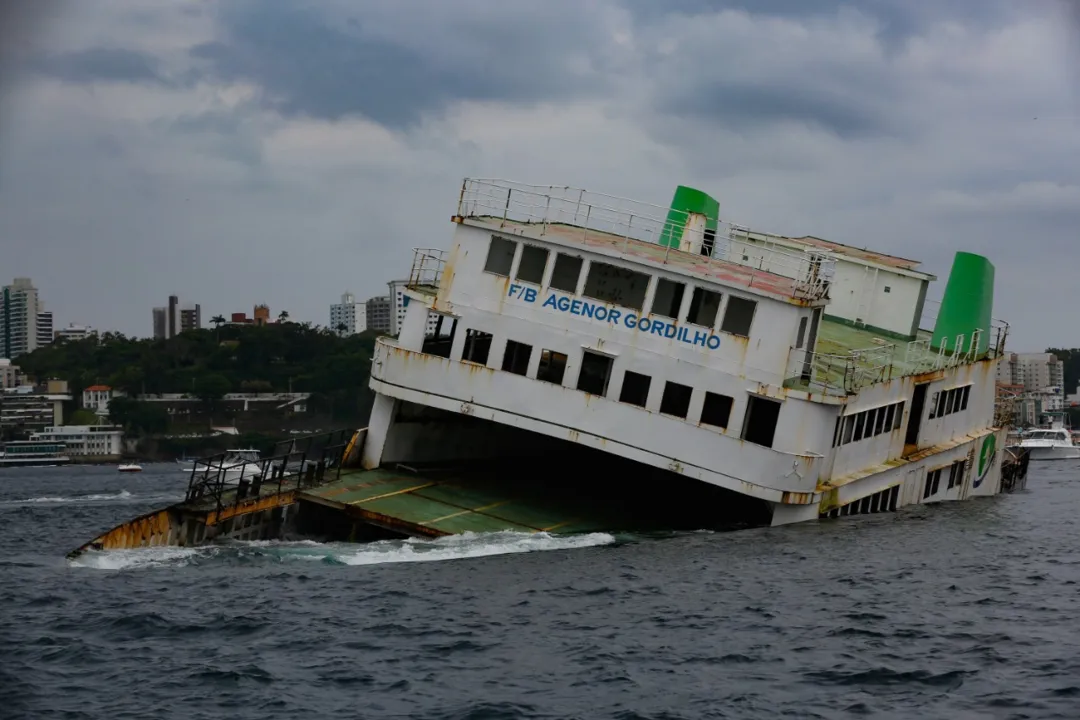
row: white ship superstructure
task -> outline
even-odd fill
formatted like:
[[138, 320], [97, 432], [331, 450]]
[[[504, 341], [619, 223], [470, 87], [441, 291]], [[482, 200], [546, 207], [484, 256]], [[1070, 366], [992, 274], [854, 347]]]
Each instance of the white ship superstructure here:
[[[506, 483], [513, 483], [515, 458], [552, 460], [587, 447], [598, 464], [618, 458], [623, 474], [634, 467], [695, 480], [729, 492], [718, 496], [717, 513], [737, 507], [772, 525], [999, 493], [1005, 432], [994, 425], [996, 363], [1004, 348], [1006, 324], [990, 320], [994, 267], [979, 256], [959, 252], [935, 326], [925, 328], [927, 286], [934, 277], [916, 271], [917, 262], [809, 238], [788, 238], [757, 233], [718, 221], [714, 199], [680, 186], [670, 209], [577, 190], [468, 179], [462, 187], [450, 250], [417, 250], [406, 294], [411, 298], [398, 337], [378, 340], [370, 385], [377, 395], [363, 450], [363, 466], [507, 460]], [[601, 472], [566, 466], [565, 474]]]

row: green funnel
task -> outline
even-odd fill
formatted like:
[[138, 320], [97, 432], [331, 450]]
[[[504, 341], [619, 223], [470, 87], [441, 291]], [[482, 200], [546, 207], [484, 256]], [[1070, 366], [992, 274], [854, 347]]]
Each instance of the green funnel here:
[[977, 347], [979, 355], [986, 352], [989, 346], [995, 269], [988, 259], [982, 256], [965, 252], [957, 252], [955, 256], [933, 334], [932, 347], [938, 350], [944, 341], [948, 350], [953, 352], [956, 336], [964, 335], [964, 351], [970, 346], [971, 336], [976, 329], [983, 330]]
[[707, 216], [706, 229], [716, 232], [719, 209], [718, 201], [702, 191], [680, 185], [676, 189], [659, 242], [663, 246], [679, 248], [688, 213], [694, 213]]

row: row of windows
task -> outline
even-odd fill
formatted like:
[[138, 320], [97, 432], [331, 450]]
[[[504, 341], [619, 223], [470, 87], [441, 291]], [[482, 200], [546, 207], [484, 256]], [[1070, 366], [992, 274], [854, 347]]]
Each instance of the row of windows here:
[[[581, 294], [588, 298], [641, 311], [644, 307], [648, 286], [652, 275], [593, 260], [590, 265]], [[715, 328], [721, 306], [722, 294], [702, 287], [693, 286], [686, 317], [679, 317], [687, 287], [685, 283], [657, 277], [656, 288], [649, 314], [683, 321], [707, 328]], [[719, 330], [730, 334], [749, 337], [757, 302], [730, 294]], [[576, 295], [583, 266], [583, 258], [556, 252], [548, 288]], [[541, 285], [551, 252], [546, 248], [523, 244], [521, 256], [514, 279], [519, 282]], [[509, 278], [518, 242], [492, 235], [484, 271]]]
[[962, 411], [967, 409], [971, 385], [967, 385], [935, 393], [931, 398], [929, 420]]
[[[772, 446], [780, 408], [779, 402], [751, 395], [743, 436], [744, 440], [768, 447]], [[581, 391], [604, 397], [608, 397], [613, 371], [613, 357], [583, 349], [576, 388]], [[696, 420], [699, 424], [725, 429], [729, 427], [734, 398], [706, 390], [700, 414]], [[688, 420], [693, 390], [691, 386], [665, 380], [659, 408], [661, 414]], [[639, 407], [645, 408], [652, 386], [652, 376], [628, 370], [623, 375], [618, 401]], [[568, 360], [568, 354], [542, 347], [535, 379], [563, 386]], [[534, 346], [508, 339], [499, 366], [501, 370], [527, 377]], [[490, 333], [467, 328], [461, 360], [488, 366], [493, 337]], [[448, 358], [454, 332], [452, 328], [449, 338], [433, 338], [426, 342], [424, 351]]]
[[837, 447], [879, 435], [899, 428], [902, 422], [904, 400], [892, 404], [859, 412], [854, 414], [838, 417], [834, 432], [833, 447]]
[[926, 477], [923, 494], [923, 500], [927, 499], [938, 493], [943, 472], [947, 469], [949, 472], [947, 486], [948, 490], [961, 485], [966, 466], [966, 460], [960, 460], [953, 463], [949, 466], [935, 469], [928, 472]]

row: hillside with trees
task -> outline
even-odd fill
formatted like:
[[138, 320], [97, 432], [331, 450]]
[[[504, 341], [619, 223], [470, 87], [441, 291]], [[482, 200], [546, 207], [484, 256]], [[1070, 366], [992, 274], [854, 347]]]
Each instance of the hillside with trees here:
[[128, 397], [110, 405], [112, 420], [147, 434], [165, 432], [169, 422], [162, 409], [138, 401], [138, 396], [182, 393], [199, 398], [210, 408], [228, 392], [308, 392], [308, 412], [344, 425], [366, 422], [373, 398], [368, 385], [375, 332], [342, 337], [328, 329], [288, 321], [284, 314], [281, 322], [264, 325], [226, 325], [211, 329], [188, 331], [170, 339], [136, 339], [112, 332], [75, 341], [61, 340], [20, 357], [18, 363], [24, 372], [39, 380], [54, 378], [67, 380], [74, 394], [93, 384], [104, 384], [127, 393]]

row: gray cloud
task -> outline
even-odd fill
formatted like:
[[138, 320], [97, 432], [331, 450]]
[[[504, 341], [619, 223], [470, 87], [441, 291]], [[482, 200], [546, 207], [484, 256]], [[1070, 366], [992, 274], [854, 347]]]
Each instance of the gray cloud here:
[[1033, 115], [1077, 116], [1068, 5], [1003, 2], [868, 0], [854, 7], [840, 0], [702, 0], [509, 3], [496, 0], [238, 1], [170, 8], [152, 0], [100, 1], [92, 10], [75, 3], [64, 17], [53, 17], [19, 57], [32, 60], [0, 130], [0, 235], [8, 246], [6, 273], [33, 276], [59, 318], [145, 335], [152, 307], [173, 291], [216, 315], [266, 302], [299, 318], [326, 323], [327, 306], [345, 289], [370, 297], [407, 268], [411, 247], [447, 245], [458, 184], [463, 174], [580, 185], [664, 205], [676, 183], [695, 185], [716, 195], [727, 218], [773, 232], [816, 235], [923, 259], [927, 270], [945, 278], [955, 249], [985, 252], [998, 266], [998, 312], [1013, 322], [1018, 345], [1080, 344], [1044, 315], [1045, 287], [1071, 282], [1079, 180], [1072, 160], [1080, 150], [1080, 123], [1031, 121]]

